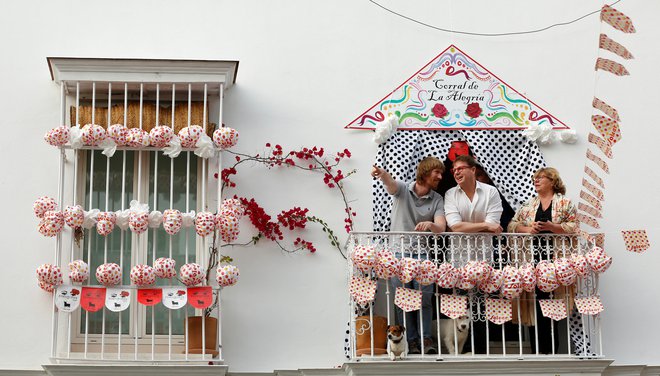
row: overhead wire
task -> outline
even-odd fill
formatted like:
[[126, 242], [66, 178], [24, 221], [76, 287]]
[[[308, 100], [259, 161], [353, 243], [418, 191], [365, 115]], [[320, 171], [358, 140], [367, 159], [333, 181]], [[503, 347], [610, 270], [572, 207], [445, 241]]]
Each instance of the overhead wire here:
[[[457, 30], [443, 28], [432, 25], [418, 20], [395, 11], [382, 5], [374, 0], [367, 0], [371, 3], [390, 13], [407, 20], [429, 28], [444, 32], [467, 35], [476, 36], [492, 37], [518, 35], [529, 34], [542, 32], [555, 27], [570, 25], [596, 13], [600, 13], [601, 9], [600, 8], [570, 21], [556, 23], [542, 28], [522, 31], [499, 33], [481, 33]], [[618, 0], [608, 5], [611, 6], [620, 2], [622, 0]]]

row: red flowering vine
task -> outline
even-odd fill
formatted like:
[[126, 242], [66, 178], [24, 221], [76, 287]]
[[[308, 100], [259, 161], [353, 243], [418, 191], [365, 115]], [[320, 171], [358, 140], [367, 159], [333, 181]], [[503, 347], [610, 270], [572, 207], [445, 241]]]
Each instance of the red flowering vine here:
[[[324, 183], [328, 188], [337, 189], [340, 193], [344, 203], [346, 216], [344, 229], [349, 233], [353, 228], [353, 224], [356, 213], [348, 204], [343, 185], [343, 181], [355, 172], [355, 170], [345, 173], [337, 166], [345, 159], [351, 158], [352, 154], [347, 148], [332, 155], [327, 154], [323, 148], [315, 146], [286, 151], [278, 144], [266, 143], [267, 152], [263, 156], [259, 154], [250, 155], [234, 152], [228, 149], [228, 153], [234, 154], [236, 162], [232, 166], [222, 170], [221, 179], [223, 187], [236, 187], [235, 182], [230, 178], [237, 173], [236, 166], [249, 161], [259, 163], [269, 168], [278, 167], [293, 167], [304, 170], [320, 173]], [[284, 211], [277, 215], [275, 222], [254, 199], [239, 198], [246, 208], [246, 214], [259, 233], [247, 244], [256, 243], [262, 236], [277, 243], [281, 249], [290, 252], [281, 243], [284, 238], [282, 227], [292, 230], [299, 229], [305, 229], [307, 222], [313, 222], [321, 226], [323, 231], [327, 233], [331, 244], [344, 256], [338, 240], [326, 222], [317, 217], [308, 215], [309, 209], [297, 207]], [[315, 253], [316, 249], [312, 243], [302, 239], [298, 238], [293, 243], [294, 251], [304, 249]]]

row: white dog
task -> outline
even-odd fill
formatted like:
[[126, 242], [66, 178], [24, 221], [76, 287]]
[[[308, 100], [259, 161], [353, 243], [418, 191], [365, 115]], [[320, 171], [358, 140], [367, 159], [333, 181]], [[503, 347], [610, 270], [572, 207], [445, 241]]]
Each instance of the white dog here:
[[391, 325], [387, 327], [387, 334], [388, 344], [387, 351], [390, 359], [393, 361], [398, 357], [401, 359], [405, 359], [407, 355], [408, 351], [408, 346], [407, 341], [405, 335], [405, 328], [400, 325]]
[[[456, 319], [440, 319], [440, 330], [442, 341], [449, 355], [456, 354], [455, 339], [455, 332], [458, 346], [458, 354], [463, 354], [463, 348], [467, 339], [470, 329], [470, 319], [466, 316], [462, 316]], [[433, 335], [435, 336], [437, 332], [433, 331]], [[436, 324], [435, 319], [432, 324]]]

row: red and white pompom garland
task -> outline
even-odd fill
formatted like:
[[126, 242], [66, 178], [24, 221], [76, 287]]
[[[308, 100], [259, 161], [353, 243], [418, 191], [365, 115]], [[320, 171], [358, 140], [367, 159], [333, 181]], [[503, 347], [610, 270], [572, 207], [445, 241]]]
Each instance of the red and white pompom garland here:
[[503, 283], [503, 274], [502, 270], [496, 269], [492, 269], [487, 279], [478, 286], [483, 292], [487, 294], [491, 294], [499, 291]]
[[96, 225], [97, 233], [102, 236], [106, 236], [110, 234], [113, 230], [117, 219], [116, 213], [112, 212], [100, 212], [97, 217], [97, 221]]
[[238, 281], [240, 274], [238, 267], [230, 264], [223, 265], [219, 265], [216, 270], [216, 280], [219, 286], [223, 287], [227, 287], [235, 285]]
[[205, 272], [199, 264], [195, 263], [189, 263], [182, 266], [179, 273], [180, 277], [180, 281], [185, 285], [189, 287], [195, 286], [202, 283], [205, 278]]
[[52, 292], [55, 288], [63, 283], [61, 269], [57, 266], [50, 264], [43, 264], [36, 268], [36, 273], [39, 285], [42, 289], [48, 292]]
[[130, 128], [127, 135], [126, 140], [128, 146], [138, 148], [146, 147], [150, 145], [150, 140], [149, 133], [142, 129], [138, 128]]
[[196, 217], [195, 221], [195, 225], [196, 233], [200, 236], [204, 237], [212, 234], [215, 229], [216, 225], [216, 217], [213, 213], [207, 212], [199, 212]]
[[219, 148], [224, 149], [228, 149], [236, 145], [238, 141], [239, 137], [238, 131], [232, 128], [226, 127], [222, 127], [213, 132], [213, 141]]
[[183, 222], [183, 216], [179, 210], [173, 209], [168, 209], [163, 212], [163, 226], [165, 230], [168, 234], [173, 235], [179, 232], [182, 226]]
[[97, 146], [101, 144], [101, 143], [107, 136], [105, 129], [99, 125], [95, 124], [86, 124], [82, 129], [82, 141], [84, 145], [89, 146]]
[[68, 264], [69, 270], [70, 270], [69, 275], [71, 282], [76, 282], [81, 283], [86, 281], [89, 277], [90, 272], [88, 264], [82, 260], [74, 260]]
[[397, 273], [397, 276], [400, 281], [405, 284], [410, 282], [417, 277], [420, 269], [420, 264], [419, 260], [413, 258], [407, 257], [402, 257], [399, 262], [399, 269]]
[[34, 212], [37, 218], [41, 219], [47, 211], [52, 211], [56, 210], [58, 206], [56, 202], [53, 198], [46, 196], [42, 196], [35, 200], [33, 206]]
[[354, 266], [359, 270], [366, 273], [370, 271], [375, 265], [376, 261], [376, 249], [372, 246], [359, 245], [355, 247], [353, 252], [351, 256]]
[[547, 260], [542, 260], [537, 264], [536, 268], [537, 286], [541, 291], [546, 292], [551, 292], [558, 288], [561, 285], [557, 279], [555, 264]]
[[44, 215], [38, 226], [38, 231], [43, 235], [49, 237], [53, 237], [58, 235], [62, 230], [64, 226], [64, 215], [59, 211], [47, 211]]
[[44, 138], [50, 145], [60, 147], [65, 145], [69, 141], [69, 137], [70, 133], [68, 126], [60, 126], [50, 130], [45, 134]]
[[65, 208], [64, 213], [64, 218], [65, 224], [71, 228], [79, 228], [83, 226], [84, 220], [84, 211], [81, 205], [76, 205], [74, 206], [70, 205]]
[[174, 132], [171, 127], [167, 126], [158, 126], [151, 129], [149, 133], [149, 137], [151, 146], [159, 148], [163, 148], [169, 145], [170, 142], [174, 136]]
[[179, 131], [178, 136], [180, 139], [182, 149], [183, 148], [192, 148], [196, 147], [197, 142], [201, 136], [204, 132], [204, 130], [201, 126], [197, 125], [191, 125], [183, 128]]
[[568, 286], [572, 285], [576, 282], [577, 276], [572, 260], [568, 258], [562, 257], [554, 260], [556, 276], [559, 283], [564, 286]]
[[146, 286], [154, 284], [156, 279], [154, 268], [148, 265], [139, 264], [132, 267], [130, 274], [131, 283], [138, 286]]
[[383, 249], [376, 252], [376, 262], [374, 270], [377, 276], [382, 279], [388, 279], [396, 275], [397, 271], [399, 267], [399, 261], [390, 250]]
[[590, 252], [588, 252], [585, 257], [591, 269], [596, 273], [604, 273], [610, 266], [612, 262], [612, 257], [607, 255], [603, 249], [603, 248], [595, 246]]
[[114, 124], [109, 127], [107, 131], [107, 136], [111, 139], [119, 146], [128, 146], [128, 140], [129, 130], [124, 125], [120, 124]]
[[514, 266], [508, 265], [504, 267], [502, 272], [503, 276], [503, 280], [502, 285], [500, 290], [503, 297], [507, 299], [514, 299], [518, 298], [521, 294], [523, 290], [522, 288], [521, 277], [519, 269]]
[[234, 211], [225, 210], [227, 211], [223, 211], [216, 216], [216, 224], [221, 236], [222, 241], [226, 243], [230, 243], [234, 241], [238, 238], [239, 232], [239, 217], [235, 215]]
[[437, 273], [437, 266], [433, 261], [429, 260], [423, 260], [419, 266], [419, 270], [418, 274], [416, 278], [419, 284], [424, 286], [429, 285], [436, 283]]
[[153, 269], [156, 276], [160, 278], [167, 279], [173, 278], [177, 275], [176, 268], [176, 261], [171, 258], [159, 258], [155, 260]]
[[96, 270], [96, 278], [98, 282], [102, 285], [107, 286], [113, 286], [121, 284], [122, 278], [122, 273], [121, 269], [119, 265], [115, 263], [106, 263], [100, 265]]
[[438, 266], [437, 277], [437, 283], [439, 287], [447, 289], [452, 289], [455, 287], [458, 280], [458, 276], [459, 274], [457, 270], [452, 264], [448, 262], [444, 262]]

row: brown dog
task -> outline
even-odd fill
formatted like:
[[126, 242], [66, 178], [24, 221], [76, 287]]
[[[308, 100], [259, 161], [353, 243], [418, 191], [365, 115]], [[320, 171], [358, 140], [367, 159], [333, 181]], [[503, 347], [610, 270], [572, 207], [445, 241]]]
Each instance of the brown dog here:
[[388, 348], [387, 349], [389, 357], [393, 362], [398, 356], [400, 360], [401, 359], [405, 359], [407, 355], [408, 351], [408, 346], [407, 341], [405, 335], [405, 328], [400, 325], [389, 325], [387, 328]]

